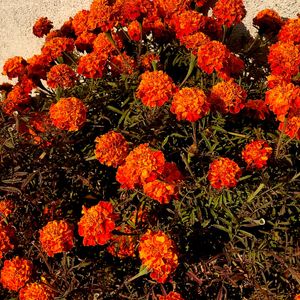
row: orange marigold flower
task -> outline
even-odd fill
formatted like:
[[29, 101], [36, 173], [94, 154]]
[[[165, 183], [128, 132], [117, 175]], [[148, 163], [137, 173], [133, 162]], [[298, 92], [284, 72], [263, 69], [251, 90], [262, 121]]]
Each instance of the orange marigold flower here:
[[135, 20], [136, 21], [132, 21], [128, 26], [128, 34], [131, 40], [136, 41], [136, 42], [140, 41], [140, 40], [142, 36], [142, 28], [139, 22]]
[[247, 164], [247, 168], [253, 168], [260, 169], [267, 165], [267, 161], [271, 155], [272, 151], [272, 149], [265, 140], [257, 140], [253, 141], [245, 146], [245, 148], [242, 152], [242, 157]]
[[50, 118], [54, 126], [58, 128], [63, 130], [74, 131], [78, 131], [86, 121], [86, 115], [87, 109], [84, 104], [80, 99], [73, 97], [67, 98], [62, 98], [56, 103], [51, 105], [49, 112]]
[[145, 105], [149, 107], [154, 107], [161, 106], [170, 99], [177, 90], [177, 88], [170, 77], [162, 71], [155, 71], [151, 72], [147, 71], [141, 75], [142, 79], [137, 89], [136, 95], [143, 103]]
[[158, 300], [184, 300], [184, 299], [179, 293], [175, 292], [171, 292], [165, 296], [161, 296], [161, 295], [158, 296]]
[[64, 37], [63, 32], [62, 34], [61, 30], [53, 30], [51, 31], [47, 34], [45, 38], [45, 42], [48, 42], [54, 38], [60, 37]]
[[[15, 231], [14, 228], [8, 225], [7, 225], [2, 221], [0, 221], [0, 259], [4, 258], [3, 257], [6, 253], [14, 248], [12, 241], [15, 235]], [[2, 216], [0, 216], [0, 220], [2, 219]]]
[[40, 234], [39, 240], [43, 249], [47, 254], [49, 256], [54, 256], [55, 254], [68, 251], [74, 247], [74, 239], [73, 226], [64, 220], [58, 221], [55, 220], [47, 223], [39, 232]]
[[246, 14], [246, 10], [242, 0], [218, 0], [213, 8], [213, 14], [216, 18], [219, 24], [224, 25], [228, 27], [239, 24], [245, 16]]
[[132, 74], [134, 71], [136, 67], [136, 64], [134, 58], [133, 59], [130, 55], [129, 57], [124, 51], [123, 53], [118, 55], [112, 56], [110, 60], [111, 68], [112, 75], [116, 76], [122, 74]]
[[158, 39], [160, 39], [164, 38], [168, 35], [169, 31], [167, 29], [165, 24], [162, 19], [157, 17], [158, 18], [151, 17], [147, 17], [143, 19], [142, 27], [143, 31], [143, 32], [147, 33], [152, 32], [153, 36]]
[[194, 55], [197, 55], [198, 49], [201, 46], [210, 41], [210, 39], [207, 35], [202, 32], [198, 31], [200, 32], [194, 33], [195, 34], [185, 36], [181, 38], [180, 39], [181, 44], [183, 44], [187, 49], [191, 50]]
[[300, 294], [297, 294], [294, 299], [295, 300], [300, 300]]
[[197, 6], [200, 7], [201, 7], [209, 0], [197, 0], [195, 1]]
[[99, 34], [98, 34], [96, 39], [94, 40], [93, 45], [94, 52], [101, 54], [105, 54], [107, 55], [112, 54], [116, 54], [118, 53], [116, 49], [117, 46], [118, 49], [122, 49], [123, 47], [123, 43], [119, 35], [113, 33], [111, 37], [113, 41], [111, 41], [105, 33], [101, 33]]
[[292, 42], [283, 42], [279, 41], [271, 46], [268, 57], [268, 61], [271, 67], [272, 75], [279, 76], [287, 80], [291, 80], [292, 75], [297, 75], [300, 71], [300, 49]]
[[24, 57], [16, 56], [7, 60], [4, 65], [2, 74], [8, 76], [9, 80], [10, 79], [22, 76], [24, 73], [26, 69], [27, 62], [22, 58]]
[[46, 17], [40, 17], [35, 23], [33, 27], [33, 34], [38, 37], [41, 38], [45, 35], [47, 35], [53, 27], [53, 23]]
[[221, 189], [225, 187], [228, 188], [235, 187], [237, 184], [237, 182], [240, 177], [242, 173], [240, 167], [233, 161], [228, 158], [220, 157], [212, 162], [210, 165], [208, 175], [208, 179], [210, 182], [211, 186], [215, 188], [216, 189]]
[[269, 110], [267, 105], [265, 101], [260, 99], [258, 100], [248, 100], [246, 104], [245, 103], [245, 108], [248, 110], [254, 111], [256, 117], [261, 120], [265, 120], [266, 116], [270, 115], [269, 114]]
[[195, 122], [207, 114], [209, 111], [210, 106], [208, 102], [205, 93], [201, 89], [185, 87], [180, 90], [174, 94], [170, 111], [175, 114], [178, 121], [183, 120], [187, 120], [191, 122]]
[[149, 4], [148, 0], [147, 1], [141, 0], [118, 0], [115, 5], [114, 7], [116, 11], [118, 11], [119, 16], [118, 17], [118, 21], [124, 26], [126, 23], [126, 21], [133, 21], [140, 17], [140, 16], [143, 12], [147, 12], [147, 7], [144, 6], [146, 5], [147, 6], [147, 2]]
[[277, 34], [281, 27], [284, 23], [283, 19], [280, 16], [276, 11], [267, 8], [259, 12], [253, 20], [253, 25], [258, 27], [260, 33], [272, 33]]
[[299, 17], [296, 19], [290, 19], [287, 21], [285, 23], [280, 30], [278, 35], [278, 39], [283, 42], [293, 42], [296, 44], [300, 44], [300, 19]]
[[151, 272], [150, 277], [160, 283], [164, 283], [168, 280], [169, 275], [175, 271], [178, 265], [178, 257], [176, 248], [174, 243], [164, 232], [160, 231], [154, 232], [149, 230], [141, 237], [138, 250], [139, 252], [139, 256], [141, 260], [143, 265], [148, 268]]
[[164, 166], [164, 168], [163, 172], [159, 178], [168, 183], [177, 183], [182, 180], [183, 180], [183, 177], [176, 164], [177, 163], [171, 162], [166, 162]]
[[300, 113], [296, 114], [292, 113], [287, 116], [286, 120], [280, 123], [279, 128], [280, 131], [285, 133], [288, 136], [293, 139], [295, 139], [300, 140]]
[[109, 132], [101, 136], [96, 138], [95, 143], [96, 141], [95, 155], [98, 160], [103, 164], [110, 166], [116, 167], [122, 164], [127, 156], [129, 151], [127, 142], [122, 134], [113, 131], [109, 131]]
[[110, 240], [112, 236], [112, 232], [115, 228], [115, 221], [118, 217], [118, 215], [114, 213], [114, 209], [112, 204], [101, 200], [98, 204], [88, 209], [84, 206], [82, 211], [83, 215], [80, 220], [78, 224], [78, 229], [79, 235], [83, 237], [83, 245], [86, 246], [104, 245]]
[[284, 78], [281, 76], [270, 74], [272, 75], [267, 76], [267, 84], [268, 88], [272, 89], [273, 88], [279, 85], [287, 84], [290, 83], [290, 79], [289, 79], [286, 77]]
[[46, 55], [49, 59], [53, 60], [61, 56], [65, 52], [72, 52], [74, 49], [74, 40], [69, 38], [61, 37], [55, 37], [45, 43], [42, 49], [42, 54]]
[[73, 18], [72, 23], [76, 36], [80, 36], [82, 33], [87, 32], [87, 25], [89, 14], [90, 12], [87, 10], [80, 10], [82, 11], [78, 11]]
[[191, 0], [171, 0], [167, 1], [163, 0], [153, 0], [154, 4], [157, 8], [161, 17], [167, 17], [177, 12], [180, 12], [187, 9], [188, 8], [190, 3], [191, 3]]
[[96, 34], [85, 31], [80, 35], [79, 35], [75, 41], [75, 45], [78, 51], [83, 52], [85, 51], [90, 52], [92, 51], [93, 47], [94, 40], [95, 40], [97, 36]]
[[279, 85], [270, 90], [266, 92], [266, 99], [265, 97], [266, 104], [268, 104], [271, 111], [275, 113], [279, 121], [283, 122], [285, 117], [291, 108], [299, 106], [300, 100], [300, 87], [295, 86], [292, 83]]
[[177, 192], [176, 185], [161, 181], [162, 180], [155, 180], [144, 184], [143, 187], [144, 193], [149, 197], [157, 201], [162, 204], [168, 204], [172, 198], [176, 197]]
[[56, 65], [51, 68], [47, 75], [47, 83], [49, 87], [55, 89], [59, 87], [64, 88], [70, 88], [74, 86], [77, 78], [76, 74], [73, 70], [72, 68], [65, 64], [58, 64], [60, 65]]
[[154, 53], [147, 53], [141, 56], [141, 63], [142, 67], [146, 70], [152, 70], [152, 63], [156, 63], [155, 64], [159, 63], [160, 59], [159, 55]]
[[6, 218], [14, 211], [15, 207], [14, 202], [11, 200], [3, 200], [1, 201], [0, 202], [0, 223], [3, 218]]
[[48, 286], [36, 282], [28, 284], [19, 291], [19, 299], [22, 300], [53, 300], [54, 298], [54, 294], [50, 289]]
[[133, 189], [146, 183], [154, 180], [163, 173], [165, 161], [164, 155], [161, 151], [155, 150], [150, 149], [148, 144], [141, 144], [129, 153], [125, 160], [124, 164], [118, 167], [116, 176], [116, 180], [120, 183], [122, 188]]
[[247, 95], [246, 91], [242, 87], [236, 83], [232, 80], [221, 82], [212, 87], [210, 96], [210, 100], [212, 104], [215, 108], [221, 112], [225, 113], [229, 112], [235, 114], [239, 112], [244, 107], [244, 103], [246, 99]]
[[65, 21], [61, 27], [60, 30], [63, 36], [66, 37], [70, 37], [70, 38], [74, 37], [75, 32], [72, 22], [73, 22], [73, 18], [71, 17], [70, 16], [69, 20]]
[[12, 291], [17, 291], [25, 285], [27, 281], [29, 281], [32, 273], [33, 265], [31, 261], [16, 256], [13, 259], [4, 261], [4, 265], [1, 271], [0, 278], [0, 282], [2, 283], [3, 287], [8, 289]]
[[35, 55], [27, 60], [28, 65], [27, 66], [27, 73], [30, 78], [37, 79], [46, 79], [47, 72], [48, 72], [50, 68], [50, 64], [51, 60], [48, 56], [41, 54], [39, 55]]

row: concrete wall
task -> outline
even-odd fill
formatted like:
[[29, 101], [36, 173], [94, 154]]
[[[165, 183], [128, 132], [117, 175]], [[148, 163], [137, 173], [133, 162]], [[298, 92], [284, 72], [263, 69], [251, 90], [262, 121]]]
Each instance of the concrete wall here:
[[[80, 9], [88, 8], [92, 0], [29, 0], [25, 1], [19, 0], [0, 0], [0, 72], [1, 74], [3, 65], [6, 59], [18, 55], [27, 58], [39, 52], [43, 39], [36, 38], [32, 33], [32, 26], [37, 19], [42, 16], [46, 16], [53, 21], [55, 27], [62, 25], [69, 17], [74, 15]], [[265, 8], [272, 8], [279, 12], [284, 17], [296, 17], [297, 13], [300, 13], [300, 0], [244, 0], [248, 13], [244, 22], [253, 35], [252, 20], [256, 13]], [[0, 82], [7, 79], [0, 75]]]

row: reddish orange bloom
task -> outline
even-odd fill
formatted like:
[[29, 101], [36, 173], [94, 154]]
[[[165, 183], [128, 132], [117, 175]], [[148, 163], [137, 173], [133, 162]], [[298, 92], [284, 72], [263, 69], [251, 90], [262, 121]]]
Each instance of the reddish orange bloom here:
[[116, 180], [120, 183], [122, 188], [129, 189], [133, 189], [142, 185], [148, 182], [153, 181], [158, 178], [158, 176], [162, 174], [164, 169], [165, 160], [164, 156], [162, 152], [157, 150], [153, 150], [149, 148], [148, 144], [141, 144], [129, 153], [125, 160], [125, 163], [118, 168], [116, 176]]
[[144, 69], [149, 71], [153, 69], [152, 63], [159, 63], [160, 59], [159, 55], [154, 53], [147, 53], [141, 56], [141, 64]]
[[98, 160], [103, 164], [110, 166], [116, 167], [122, 164], [127, 156], [129, 151], [127, 142], [122, 134], [113, 131], [109, 131], [109, 132], [101, 136], [96, 138], [95, 143], [96, 141], [95, 155]]
[[[14, 248], [12, 241], [15, 235], [15, 231], [14, 228], [8, 225], [7, 225], [2, 221], [0, 221], [0, 258], [1, 260], [6, 253]], [[2, 216], [0, 216], [0, 219], [2, 219]]]
[[74, 29], [76, 36], [80, 36], [82, 33], [87, 32], [87, 24], [89, 15], [89, 11], [87, 10], [82, 10], [78, 12], [77, 12], [72, 21], [72, 25]]
[[181, 44], [183, 44], [187, 49], [191, 50], [194, 55], [197, 55], [198, 49], [201, 46], [205, 44], [210, 41], [210, 38], [202, 32], [198, 31], [200, 32], [194, 33], [195, 34], [185, 36], [180, 39]]
[[228, 158], [220, 157], [212, 162], [210, 165], [208, 175], [208, 179], [210, 182], [211, 186], [215, 188], [215, 189], [230, 188], [237, 186], [237, 182], [240, 177], [242, 173], [242, 172], [239, 166], [233, 161]]
[[45, 38], [45, 42], [48, 42], [54, 38], [60, 37], [64, 37], [63, 32], [62, 34], [61, 30], [53, 30], [51, 31], [47, 34]]
[[112, 34], [111, 39], [112, 37], [112, 41], [109, 39], [105, 33], [102, 33], [98, 34], [96, 39], [94, 40], [93, 45], [94, 52], [104, 55], [103, 54], [109, 55], [112, 54], [116, 54], [119, 52], [116, 50], [116, 46], [119, 50], [123, 48], [123, 43], [119, 35], [115, 34]]
[[300, 300], [300, 294], [297, 294], [294, 299], [295, 300]]
[[96, 34], [85, 31], [80, 35], [79, 35], [75, 41], [75, 45], [78, 51], [83, 52], [85, 51], [90, 52], [92, 51], [93, 47], [94, 40], [95, 40], [97, 36]]
[[148, 0], [117, 0], [115, 6], [116, 11], [120, 12], [119, 13], [118, 20], [121, 24], [122, 26], [126, 25], [126, 22], [131, 21], [133, 21], [140, 17], [142, 13], [147, 13], [149, 14], [152, 7], [151, 2]]
[[171, 292], [165, 296], [158, 296], [158, 300], [184, 300], [184, 299], [179, 293], [175, 292]]
[[281, 27], [284, 23], [283, 19], [280, 16], [276, 11], [267, 8], [259, 12], [253, 20], [253, 25], [258, 27], [260, 32], [263, 33], [272, 33], [277, 34]]
[[52, 300], [54, 299], [54, 295], [53, 293], [48, 286], [36, 282], [28, 284], [19, 291], [19, 299], [22, 300]]
[[267, 105], [265, 101], [261, 100], [248, 100], [245, 106], [246, 109], [254, 112], [256, 117], [261, 120], [265, 120], [266, 116], [270, 115], [269, 114], [269, 110]]
[[45, 43], [42, 49], [42, 54], [50, 58], [49, 59], [53, 60], [61, 56], [65, 52], [72, 52], [74, 49], [74, 40], [69, 38], [61, 37], [55, 37]]
[[38, 37], [41, 38], [45, 35], [47, 35], [53, 27], [53, 23], [46, 17], [40, 17], [35, 23], [33, 27], [33, 34]]
[[50, 64], [51, 60], [48, 56], [41, 54], [39, 55], [35, 55], [27, 60], [28, 65], [27, 66], [27, 73], [30, 78], [37, 79], [46, 79], [46, 77], [47, 73], [50, 68]]
[[180, 12], [188, 8], [189, 4], [190, 4], [191, 0], [171, 0], [167, 1], [163, 0], [155, 0], [153, 1], [158, 10], [161, 17], [167, 17], [177, 12]]
[[280, 123], [279, 128], [280, 131], [285, 133], [288, 136], [293, 139], [295, 139], [300, 140], [300, 113], [296, 114], [295, 113], [291, 113], [290, 115], [289, 113], [285, 121]]
[[290, 83], [291, 80], [290, 79], [286, 77], [284, 78], [281, 76], [270, 74], [272, 75], [267, 76], [267, 84], [268, 88], [272, 89], [273, 88], [279, 85], [282, 85]]
[[70, 88], [74, 86], [76, 82], [77, 77], [75, 72], [74, 72], [72, 68], [65, 64], [60, 64], [52, 67], [47, 75], [47, 83], [49, 87], [55, 89], [59, 87], [64, 88]]
[[72, 26], [73, 18], [71, 17], [70, 16], [69, 20], [65, 21], [61, 27], [60, 30], [61, 31], [63, 36], [66, 37], [73, 37], [75, 33], [75, 31], [73, 25]]
[[164, 168], [163, 172], [159, 178], [168, 183], [177, 183], [182, 180], [183, 180], [183, 177], [176, 164], [177, 163], [171, 162], [166, 162], [164, 166]]
[[139, 22], [135, 20], [136, 21], [132, 21], [128, 26], [128, 34], [131, 40], [136, 41], [136, 42], [140, 41], [140, 40], [142, 36], [142, 28]]
[[152, 32], [153, 36], [156, 38], [161, 39], [167, 36], [168, 32], [169, 32], [167, 29], [165, 24], [161, 18], [155, 17], [157, 18], [151, 17], [147, 17], [143, 19], [142, 27], [143, 31], [143, 32], [147, 33]]
[[63, 130], [74, 131], [78, 131], [86, 121], [86, 115], [87, 109], [82, 101], [77, 98], [73, 97], [67, 98], [62, 98], [56, 103], [51, 105], [49, 112], [50, 118], [54, 126], [58, 128]]
[[151, 72], [147, 71], [141, 75], [142, 79], [137, 89], [136, 95], [143, 103], [145, 105], [149, 107], [154, 107], [161, 106], [170, 99], [177, 90], [177, 88], [170, 77], [162, 71], [155, 71]]
[[177, 192], [176, 185], [172, 184], [159, 180], [155, 180], [144, 184], [143, 187], [144, 193], [149, 197], [157, 201], [162, 204], [168, 204], [172, 198], [176, 197]]
[[129, 57], [124, 51], [123, 53], [115, 56], [112, 56], [110, 60], [111, 69], [112, 75], [116, 76], [122, 74], [132, 74], [134, 71], [136, 67], [136, 64], [134, 58], [133, 59], [130, 55]]
[[168, 280], [169, 275], [175, 271], [178, 265], [178, 257], [176, 248], [174, 243], [164, 232], [160, 231], [154, 232], [149, 230], [141, 237], [138, 250], [139, 252], [139, 256], [141, 260], [143, 265], [148, 268], [151, 272], [150, 277], [160, 283], [164, 283]]
[[296, 18], [298, 19], [290, 19], [287, 21], [285, 23], [282, 27], [278, 35], [278, 39], [283, 42], [293, 42], [296, 44], [300, 44], [300, 18]]
[[247, 168], [253, 168], [260, 169], [267, 165], [267, 161], [271, 155], [272, 153], [272, 149], [265, 140], [256, 140], [246, 145], [244, 150], [242, 152], [242, 157], [247, 164]]
[[68, 251], [74, 247], [74, 239], [73, 226], [68, 223], [64, 220], [58, 221], [55, 220], [47, 223], [39, 232], [40, 236], [39, 240], [43, 249], [47, 254], [49, 256], [54, 256], [55, 254]]
[[0, 282], [2, 283], [3, 287], [8, 289], [12, 291], [17, 291], [25, 285], [27, 281], [29, 281], [31, 277], [33, 266], [32, 262], [17, 256], [13, 258], [14, 259], [4, 261], [4, 265], [1, 271], [0, 278]]
[[3, 218], [6, 218], [14, 211], [15, 207], [14, 202], [11, 200], [3, 200], [1, 201], [0, 202], [0, 223]]
[[228, 27], [239, 24], [245, 16], [246, 14], [246, 10], [242, 0], [218, 0], [213, 8], [213, 14], [216, 18], [219, 23], [219, 24], [224, 25]]
[[80, 220], [78, 224], [78, 229], [79, 235], [83, 237], [83, 245], [86, 246], [104, 245], [110, 240], [112, 236], [112, 232], [115, 228], [115, 221], [118, 217], [118, 215], [114, 213], [114, 209], [112, 204], [101, 200], [98, 204], [88, 209], [84, 206], [82, 211], [83, 215]]
[[24, 57], [16, 56], [7, 60], [4, 65], [2, 74], [8, 76], [9, 80], [10, 79], [22, 76], [24, 73], [26, 69], [27, 62], [22, 58]]
[[170, 111], [176, 115], [178, 121], [183, 120], [187, 120], [191, 122], [194, 122], [206, 115], [209, 111], [210, 106], [207, 100], [205, 93], [201, 89], [195, 88], [191, 88], [187, 87], [182, 89], [174, 94]]
[[212, 87], [210, 96], [210, 100], [213, 106], [218, 110], [223, 113], [227, 113], [229, 112], [235, 114], [239, 112], [244, 106], [247, 95], [246, 91], [240, 86], [232, 80], [221, 82]]

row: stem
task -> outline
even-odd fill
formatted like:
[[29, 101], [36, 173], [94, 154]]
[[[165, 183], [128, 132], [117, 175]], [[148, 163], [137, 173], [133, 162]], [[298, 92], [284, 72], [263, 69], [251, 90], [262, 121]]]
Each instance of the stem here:
[[188, 79], [192, 73], [196, 63], [196, 56], [191, 52], [190, 62], [188, 71], [184, 79], [180, 85], [179, 87], [183, 86], [183, 85]]

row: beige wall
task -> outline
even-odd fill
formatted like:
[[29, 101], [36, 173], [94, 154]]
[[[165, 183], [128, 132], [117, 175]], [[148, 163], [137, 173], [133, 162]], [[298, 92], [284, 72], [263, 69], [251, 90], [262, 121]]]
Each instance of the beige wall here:
[[[53, 22], [56, 27], [60, 26], [69, 17], [74, 15], [78, 10], [89, 7], [91, 0], [29, 0], [25, 1], [19, 0], [0, 0], [0, 72], [1, 74], [3, 64], [7, 58], [17, 55], [27, 58], [39, 52], [42, 43], [42, 39], [35, 38], [32, 33], [32, 26], [38, 17], [46, 16]], [[296, 17], [297, 13], [300, 13], [300, 0], [244, 0], [248, 13], [244, 22], [253, 34], [254, 30], [251, 25], [253, 19], [257, 12], [265, 8], [272, 8], [278, 11], [284, 17]], [[2, 82], [5, 78], [0, 75], [0, 82]]]

